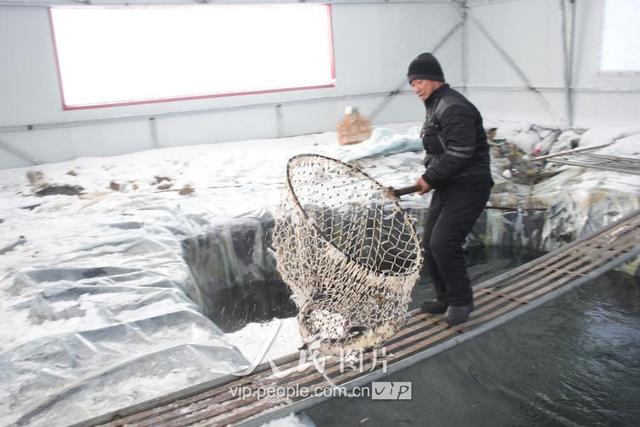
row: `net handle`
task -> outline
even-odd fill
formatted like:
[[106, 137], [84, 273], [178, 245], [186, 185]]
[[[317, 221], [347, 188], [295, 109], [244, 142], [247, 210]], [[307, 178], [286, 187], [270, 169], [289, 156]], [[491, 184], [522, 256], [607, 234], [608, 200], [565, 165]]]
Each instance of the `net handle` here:
[[415, 185], [411, 186], [395, 189], [393, 187], [389, 187], [389, 189], [397, 199], [398, 198], [404, 195], [415, 193], [420, 191], [421, 187], [418, 185]]

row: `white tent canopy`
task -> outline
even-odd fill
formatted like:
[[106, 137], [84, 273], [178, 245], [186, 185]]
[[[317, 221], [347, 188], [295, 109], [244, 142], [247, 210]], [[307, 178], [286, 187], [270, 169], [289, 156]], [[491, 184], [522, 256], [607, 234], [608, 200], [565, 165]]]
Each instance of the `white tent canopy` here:
[[[637, 43], [638, 14], [630, 14], [627, 9], [639, 6], [631, 0], [570, 1], [566, 0], [402, 1], [343, 1], [310, 3], [330, 5], [335, 85], [297, 90], [175, 100], [167, 102], [138, 103], [72, 110], [64, 108], [56, 47], [53, 41], [49, 6], [93, 7], [97, 5], [120, 5], [124, 2], [97, 1], [85, 6], [83, 2], [59, 1], [0, 1], [0, 47], [3, 77], [0, 81], [0, 168], [26, 165], [36, 160], [49, 162], [89, 155], [112, 155], [157, 147], [295, 135], [333, 129], [346, 105], [355, 105], [375, 123], [420, 120], [423, 112], [405, 81], [406, 67], [413, 57], [424, 51], [433, 51], [442, 63], [448, 83], [469, 95], [488, 119], [528, 121], [563, 126], [622, 125], [634, 123], [640, 97], [640, 76], [637, 69]], [[194, 2], [133, 1], [127, 5], [191, 5], [195, 7], [217, 7]], [[257, 63], [255, 79], [260, 80], [261, 63]], [[224, 2], [224, 4], [263, 4], [259, 2]], [[196, 49], [197, 43], [181, 46], [183, 50]], [[299, 2], [269, 2], [294, 5]], [[605, 67], [623, 67], [619, 72]], [[240, 50], [239, 56], [252, 55]]]

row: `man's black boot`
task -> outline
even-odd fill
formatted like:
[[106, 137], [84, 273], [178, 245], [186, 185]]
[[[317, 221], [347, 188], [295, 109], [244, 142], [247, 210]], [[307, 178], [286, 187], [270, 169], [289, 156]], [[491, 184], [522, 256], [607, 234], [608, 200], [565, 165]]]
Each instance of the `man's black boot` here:
[[449, 305], [437, 300], [429, 300], [422, 303], [420, 308], [422, 313], [433, 314], [441, 314], [446, 312]]
[[450, 326], [457, 325], [466, 322], [469, 318], [470, 314], [474, 309], [474, 305], [472, 301], [471, 303], [466, 305], [460, 306], [450, 306], [448, 309], [447, 315], [444, 320]]

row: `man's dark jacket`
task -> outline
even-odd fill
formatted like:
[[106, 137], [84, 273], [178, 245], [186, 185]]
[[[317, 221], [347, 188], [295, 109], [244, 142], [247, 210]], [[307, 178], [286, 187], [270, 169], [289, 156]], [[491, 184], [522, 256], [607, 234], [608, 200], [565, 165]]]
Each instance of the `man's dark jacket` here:
[[444, 84], [430, 95], [425, 102], [426, 112], [426, 117], [421, 136], [427, 155], [425, 162], [426, 171], [422, 176], [424, 180], [436, 189], [473, 183], [477, 184], [482, 182], [493, 183], [491, 178], [489, 148], [480, 113], [471, 102], [455, 90], [450, 88], [448, 84]]

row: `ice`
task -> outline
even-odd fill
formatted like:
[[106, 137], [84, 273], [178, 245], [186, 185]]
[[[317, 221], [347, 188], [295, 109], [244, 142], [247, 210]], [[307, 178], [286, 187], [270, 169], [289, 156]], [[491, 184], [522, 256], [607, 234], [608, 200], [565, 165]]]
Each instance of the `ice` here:
[[292, 414], [290, 414], [284, 417], [279, 418], [263, 424], [259, 427], [313, 427], [316, 425], [307, 416], [303, 416]]
[[418, 152], [423, 150], [419, 127], [416, 126], [409, 129], [406, 134], [399, 134], [389, 128], [375, 128], [372, 133], [371, 137], [367, 140], [359, 144], [345, 146], [336, 152], [337, 158], [346, 162], [378, 155], [387, 155], [409, 151], [414, 151]]
[[279, 319], [276, 318], [271, 321], [264, 323], [252, 323], [240, 330], [233, 333], [229, 333], [225, 335], [225, 340], [240, 349], [243, 355], [248, 361], [260, 363], [265, 362], [270, 359], [274, 360], [280, 357], [296, 352], [302, 346], [303, 342], [298, 329], [297, 318]]
[[[412, 185], [422, 171], [416, 123], [390, 125], [378, 130], [371, 141], [346, 148], [338, 146], [335, 132], [271, 140], [261, 140], [161, 149], [114, 157], [84, 158], [60, 163], [0, 171], [0, 425], [22, 422], [34, 425], [70, 424], [246, 368], [278, 322], [283, 323], [267, 356], [275, 358], [299, 347], [295, 318], [273, 320], [265, 324], [251, 323], [235, 332], [226, 334], [203, 313], [214, 291], [278, 277], [268, 247], [274, 211], [284, 187], [286, 161], [295, 154], [309, 152], [344, 158], [359, 166], [384, 185], [399, 187]], [[471, 237], [484, 244], [511, 244], [548, 250], [588, 233], [639, 207], [640, 184], [638, 176], [563, 166], [557, 175], [533, 186], [517, 184], [494, 169], [495, 189], [491, 203], [515, 204], [532, 200], [549, 208], [546, 213], [486, 211]], [[536, 140], [551, 152], [576, 139], [580, 146], [616, 141], [598, 153], [639, 157], [638, 128], [564, 130], [522, 123], [497, 123], [499, 135], [531, 151]], [[35, 196], [33, 192], [44, 185], [78, 185], [85, 189], [79, 196]], [[419, 227], [431, 196], [408, 195], [400, 203], [415, 216]], [[29, 183], [27, 171], [42, 171], [41, 179]], [[195, 269], [186, 261], [198, 263], [207, 268]]]

